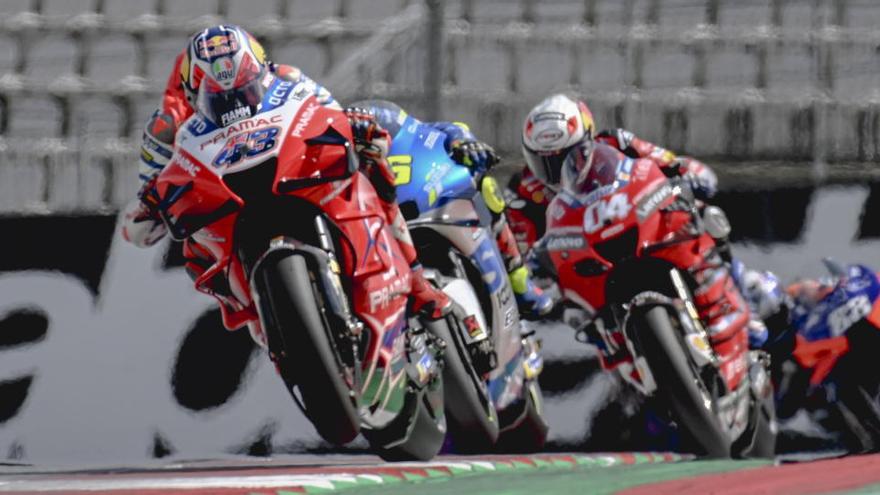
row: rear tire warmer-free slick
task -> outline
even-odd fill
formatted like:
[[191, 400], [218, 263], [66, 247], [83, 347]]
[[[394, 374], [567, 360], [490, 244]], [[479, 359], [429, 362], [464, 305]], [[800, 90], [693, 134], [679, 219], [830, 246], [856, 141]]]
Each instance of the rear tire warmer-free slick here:
[[673, 326], [667, 308], [660, 306], [654, 306], [640, 311], [634, 322], [636, 336], [641, 345], [639, 349], [645, 358], [657, 384], [659, 394], [669, 407], [681, 431], [694, 443], [700, 454], [705, 454], [711, 457], [729, 457], [731, 453], [731, 440], [720, 424], [712, 409], [708, 409], [704, 406], [703, 397], [697, 383], [701, 379], [684, 347], [684, 343]]
[[266, 329], [271, 349], [278, 354], [277, 360], [281, 375], [291, 395], [294, 385], [298, 386], [308, 416], [322, 438], [334, 444], [343, 444], [351, 441], [358, 435], [360, 422], [353, 394], [343, 377], [342, 365], [336, 352], [317, 301], [317, 289], [311, 280], [306, 261], [301, 255], [291, 254], [286, 256], [275, 256], [265, 260], [258, 273], [268, 293], [261, 295], [267, 299], [278, 327]]
[[432, 322], [427, 325], [432, 333], [446, 342], [443, 374], [445, 407], [448, 414], [449, 429], [456, 451], [463, 453], [478, 453], [490, 451], [494, 446], [499, 436], [499, 422], [484, 382], [476, 375], [461, 336], [452, 334], [456, 331], [452, 329], [444, 322]]
[[[413, 424], [407, 439], [403, 444], [388, 448], [379, 447], [375, 448], [376, 452], [384, 461], [428, 461], [438, 454], [443, 445], [446, 434], [445, 418], [441, 409], [439, 412], [441, 420], [432, 409], [429, 403], [426, 392], [415, 406], [419, 409], [414, 413]], [[370, 434], [365, 430], [365, 436], [372, 442]]]

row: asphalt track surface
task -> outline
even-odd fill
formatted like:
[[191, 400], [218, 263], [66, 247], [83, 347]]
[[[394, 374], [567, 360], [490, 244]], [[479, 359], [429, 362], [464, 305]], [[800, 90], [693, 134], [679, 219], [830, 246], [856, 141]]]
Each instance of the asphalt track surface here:
[[488, 493], [510, 495], [545, 493], [566, 493], [640, 495], [672, 493], [679, 495], [704, 494], [857, 494], [880, 493], [880, 455], [868, 455], [793, 463], [764, 460], [697, 460], [687, 456], [651, 453], [623, 454], [548, 453], [518, 456], [441, 456], [429, 463], [383, 463], [373, 456], [288, 456], [269, 459], [243, 458], [209, 461], [178, 461], [148, 466], [96, 469], [45, 468], [9, 465], [0, 467], [0, 493], [85, 495], [90, 494], [132, 495], [136, 494], [207, 495], [288, 495], [296, 493], [324, 493], [457, 495]]

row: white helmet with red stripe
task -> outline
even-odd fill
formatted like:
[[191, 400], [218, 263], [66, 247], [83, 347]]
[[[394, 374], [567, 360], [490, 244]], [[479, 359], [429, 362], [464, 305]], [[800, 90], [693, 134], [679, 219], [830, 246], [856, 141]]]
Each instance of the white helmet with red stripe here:
[[562, 174], [562, 165], [569, 152], [577, 145], [582, 150], [585, 145], [591, 148], [595, 132], [595, 126], [591, 112], [583, 101], [576, 101], [563, 94], [555, 94], [543, 100], [531, 110], [525, 120], [522, 137], [523, 154], [530, 170], [544, 184], [554, 189], [559, 187]]
[[201, 114], [219, 126], [227, 126], [238, 120], [254, 115], [258, 110], [271, 78], [263, 47], [254, 37], [238, 26], [230, 25], [217, 25], [196, 33], [190, 41], [180, 67], [180, 78], [188, 100]]

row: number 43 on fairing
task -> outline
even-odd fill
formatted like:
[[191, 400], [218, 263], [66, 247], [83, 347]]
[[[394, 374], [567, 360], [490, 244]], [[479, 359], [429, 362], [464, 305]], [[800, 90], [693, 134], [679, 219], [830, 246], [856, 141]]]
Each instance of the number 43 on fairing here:
[[252, 158], [274, 148], [276, 144], [276, 137], [279, 131], [279, 127], [269, 127], [252, 131], [248, 133], [243, 133], [230, 137], [225, 144], [223, 148], [213, 161], [214, 167], [228, 167], [236, 164], [245, 158]]

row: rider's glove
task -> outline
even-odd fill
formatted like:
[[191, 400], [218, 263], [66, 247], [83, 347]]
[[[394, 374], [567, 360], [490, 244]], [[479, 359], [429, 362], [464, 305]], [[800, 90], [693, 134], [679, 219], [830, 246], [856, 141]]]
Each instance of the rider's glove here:
[[146, 181], [138, 193], [137, 196], [152, 218], [159, 219], [158, 211], [159, 199], [158, 191], [156, 188], [158, 174], [154, 174], [150, 179]]
[[147, 247], [153, 245], [164, 237], [167, 231], [158, 214], [158, 194], [155, 187], [157, 173], [141, 188], [137, 200], [131, 202], [124, 208], [122, 234], [125, 239], [140, 247]]
[[458, 163], [469, 167], [486, 170], [498, 163], [499, 159], [498, 155], [490, 145], [478, 140], [463, 139], [454, 141], [449, 146], [452, 158]]
[[352, 130], [355, 147], [355, 151], [367, 162], [377, 163], [383, 161], [387, 156], [391, 141], [389, 133], [381, 126], [369, 110], [355, 107], [349, 107], [344, 110]]
[[711, 169], [700, 161], [687, 157], [677, 157], [670, 168], [678, 169], [684, 179], [689, 185], [697, 198], [704, 200], [711, 198], [717, 193], [717, 177]]

